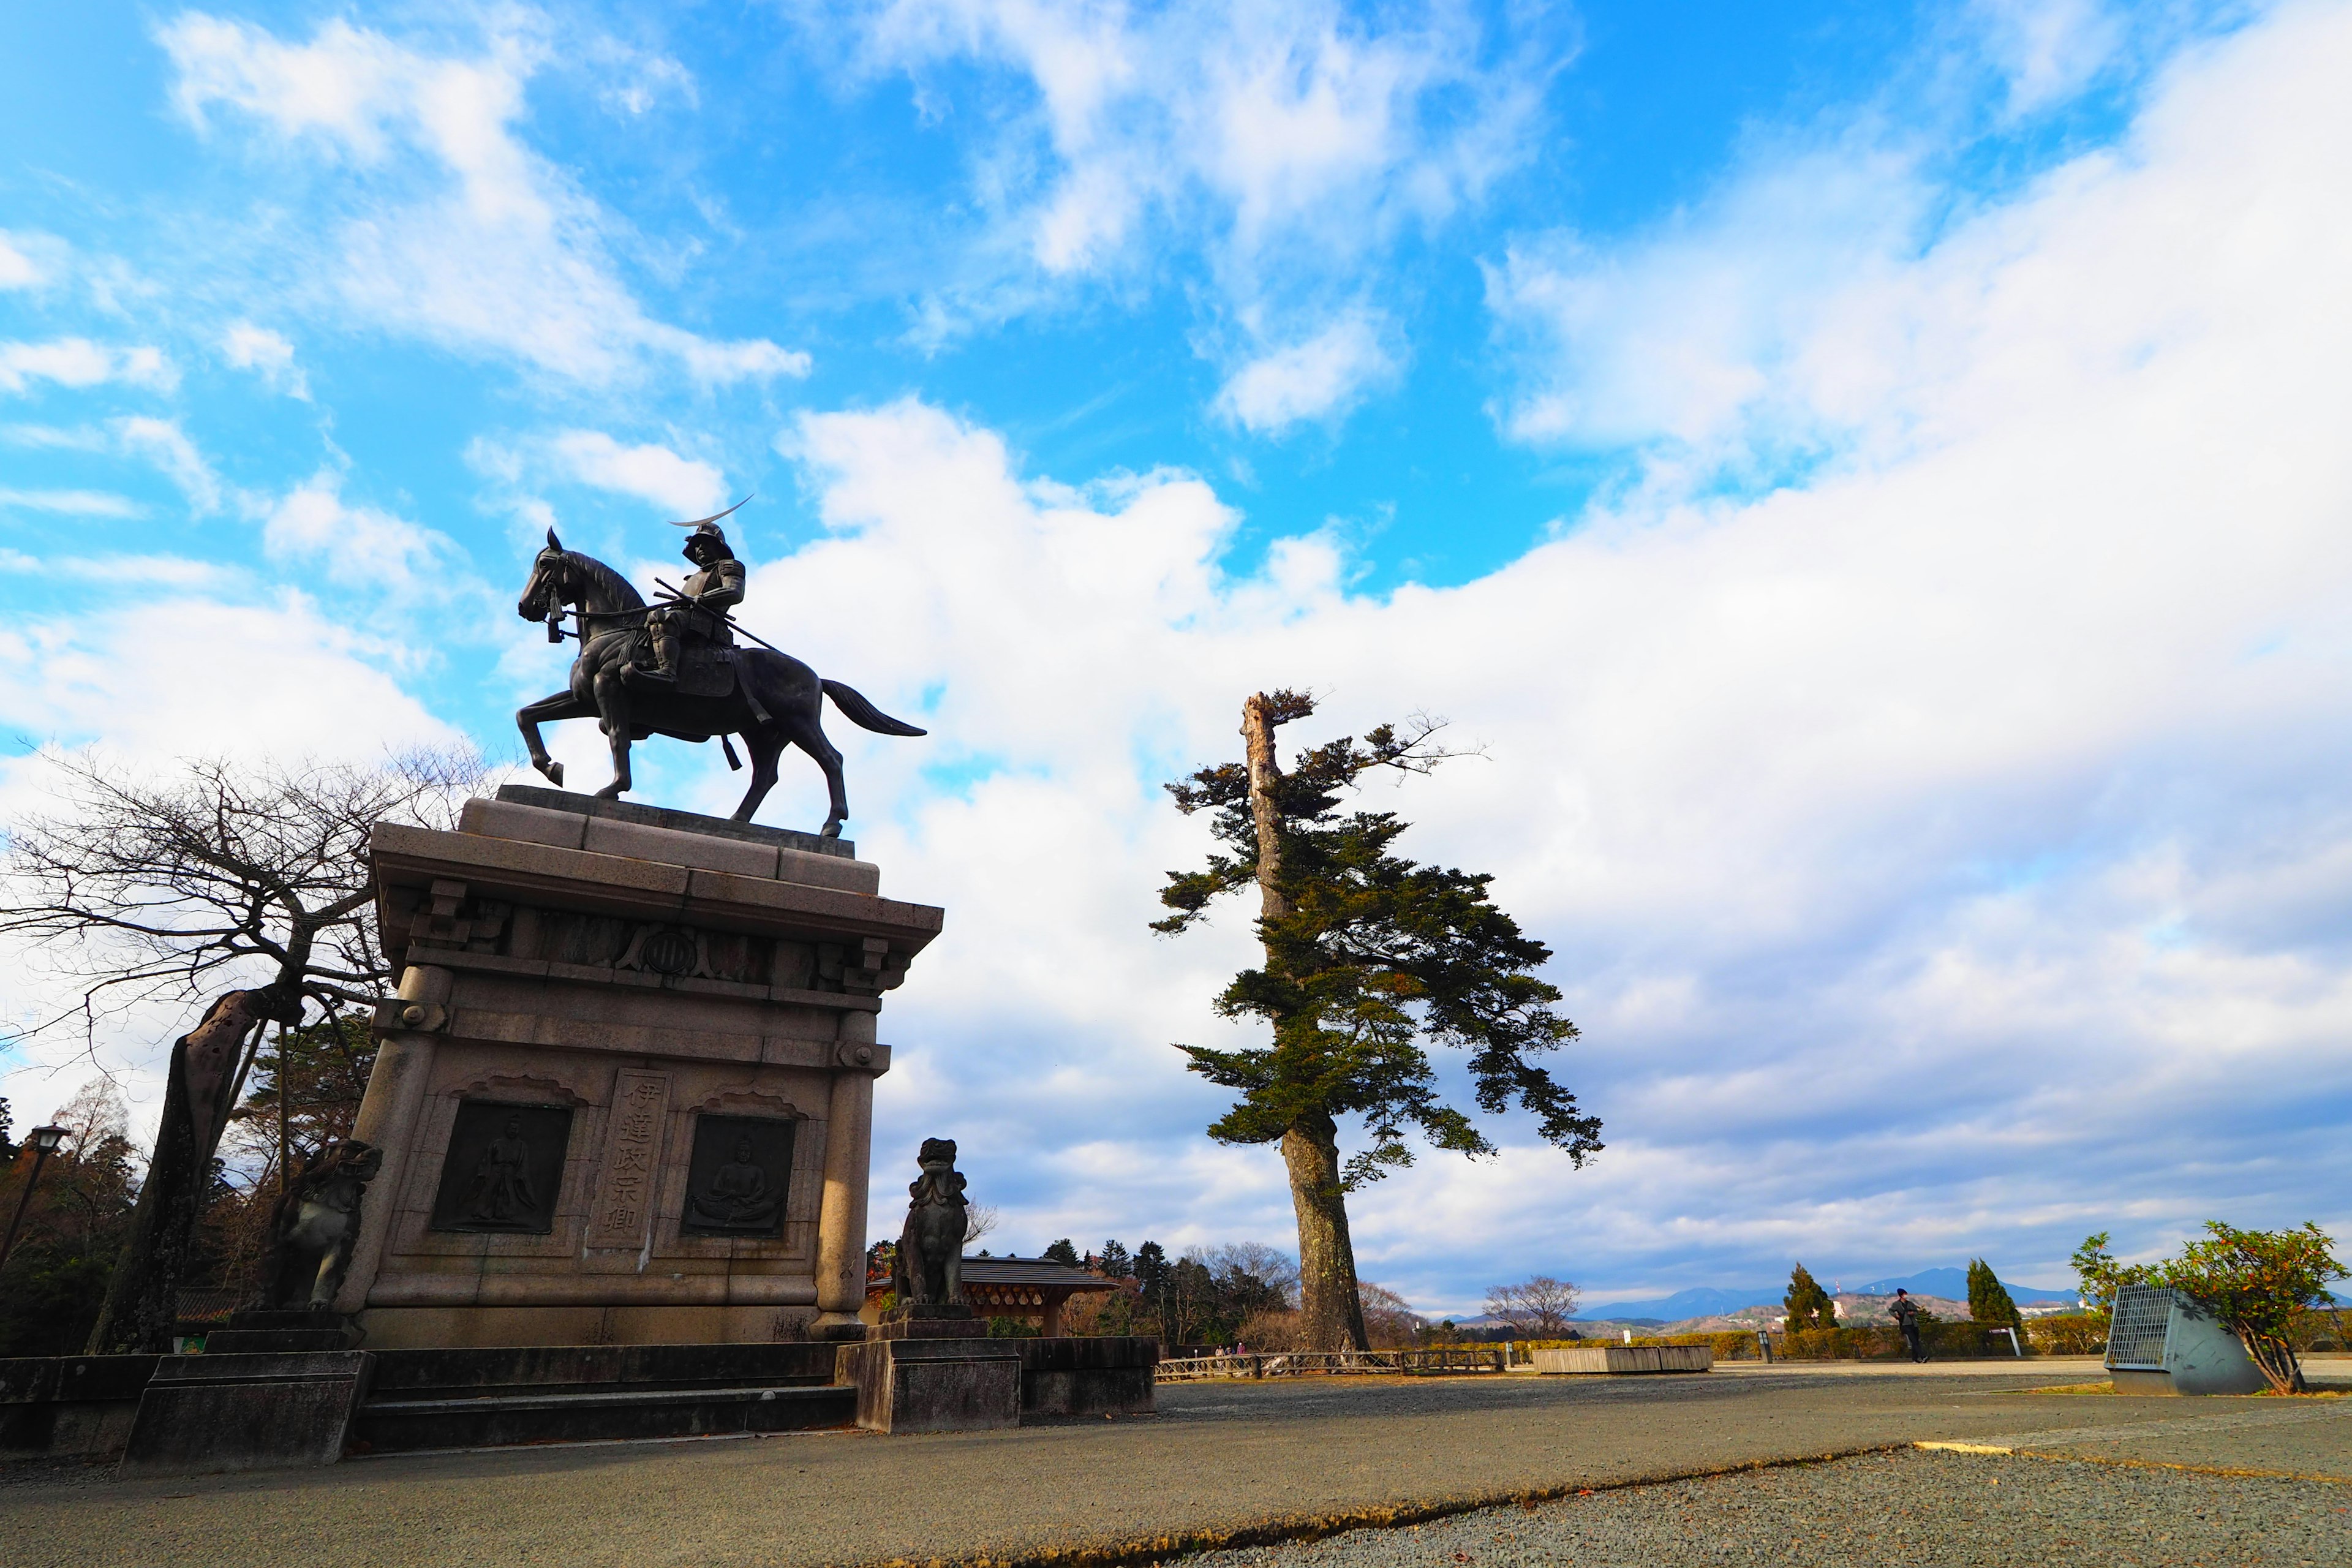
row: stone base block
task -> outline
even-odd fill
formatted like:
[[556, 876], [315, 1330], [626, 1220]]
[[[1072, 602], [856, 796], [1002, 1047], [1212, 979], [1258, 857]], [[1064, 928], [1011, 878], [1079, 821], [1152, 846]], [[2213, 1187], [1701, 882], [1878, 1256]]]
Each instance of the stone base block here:
[[103, 1458], [120, 1455], [128, 1439], [142, 1392], [161, 1357], [152, 1354], [0, 1360], [0, 1459], [36, 1458]]
[[345, 1316], [329, 1310], [268, 1310], [247, 1309], [232, 1314], [226, 1326], [205, 1334], [205, 1352], [210, 1354], [278, 1354], [356, 1349], [361, 1336]]
[[856, 1424], [866, 1429], [893, 1433], [986, 1430], [1017, 1426], [1021, 1417], [1023, 1361], [1013, 1341], [924, 1338], [874, 1341], [839, 1348], [835, 1380], [856, 1388]]
[[808, 1324], [814, 1308], [760, 1306], [560, 1305], [520, 1307], [373, 1307], [357, 1316], [367, 1349], [471, 1349], [593, 1345], [758, 1344], [801, 1342], [810, 1337]]
[[359, 1351], [276, 1355], [238, 1354], [163, 1357], [142, 1394], [117, 1475], [130, 1477], [226, 1471], [330, 1464], [341, 1460], [354, 1413], [366, 1392], [373, 1357]]
[[1579, 1348], [1538, 1350], [1532, 1353], [1533, 1367], [1539, 1373], [1612, 1374], [1706, 1372], [1712, 1369], [1712, 1349], [1708, 1346], [1645, 1346], [1603, 1345]]

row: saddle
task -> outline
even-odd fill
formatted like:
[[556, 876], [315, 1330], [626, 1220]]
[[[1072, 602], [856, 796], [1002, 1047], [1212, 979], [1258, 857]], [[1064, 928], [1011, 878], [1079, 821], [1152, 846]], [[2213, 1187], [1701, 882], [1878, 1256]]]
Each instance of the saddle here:
[[[682, 639], [676, 685], [657, 688], [682, 696], [707, 699], [726, 697], [737, 689], [736, 647], [695, 638]], [[641, 641], [633, 655], [633, 666], [649, 666], [653, 657], [649, 640]]]

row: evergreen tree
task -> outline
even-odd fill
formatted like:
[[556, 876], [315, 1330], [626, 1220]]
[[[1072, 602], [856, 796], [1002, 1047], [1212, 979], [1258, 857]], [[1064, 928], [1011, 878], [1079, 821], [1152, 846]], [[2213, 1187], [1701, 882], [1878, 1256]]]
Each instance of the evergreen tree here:
[[1135, 1273], [1134, 1262], [1125, 1247], [1115, 1238], [1104, 1242], [1097, 1267], [1105, 1277], [1115, 1279], [1133, 1277]]
[[2021, 1330], [2022, 1321], [2012, 1299], [1987, 1262], [1979, 1258], [1972, 1261], [1968, 1268], [1968, 1292], [1970, 1319], [1977, 1323]]
[[1133, 1275], [1138, 1282], [1139, 1296], [1147, 1310], [1160, 1315], [1166, 1321], [1170, 1283], [1170, 1266], [1164, 1249], [1155, 1241], [1146, 1240], [1137, 1247], [1133, 1260]]
[[1791, 1332], [1833, 1328], [1837, 1322], [1835, 1302], [1800, 1261], [1792, 1270], [1789, 1289], [1783, 1300], [1787, 1315], [1786, 1329]]
[[1065, 1237], [1055, 1240], [1044, 1249], [1040, 1256], [1045, 1260], [1053, 1261], [1075, 1268], [1079, 1266], [1079, 1258], [1071, 1238]]
[[[1287, 774], [1275, 763], [1274, 728], [1313, 713], [1312, 700], [1283, 690], [1244, 703], [1246, 761], [1207, 767], [1168, 787], [1182, 813], [1209, 812], [1221, 847], [1202, 871], [1171, 873], [1160, 900], [1174, 912], [1153, 928], [1172, 935], [1191, 927], [1220, 895], [1256, 888], [1264, 966], [1240, 973], [1216, 1000], [1222, 1015], [1262, 1018], [1273, 1033], [1269, 1046], [1227, 1051], [1184, 1046], [1189, 1068], [1239, 1095], [1208, 1131], [1221, 1142], [1281, 1144], [1299, 1230], [1303, 1332], [1310, 1347], [1367, 1346], [1345, 1205], [1345, 1194], [1412, 1162], [1409, 1130], [1436, 1147], [1475, 1156], [1494, 1151], [1465, 1113], [1443, 1100], [1424, 1040], [1464, 1047], [1478, 1109], [1497, 1115], [1516, 1100], [1577, 1166], [1600, 1148], [1600, 1123], [1530, 1058], [1576, 1037], [1574, 1025], [1549, 1010], [1560, 993], [1534, 973], [1552, 954], [1487, 899], [1488, 876], [1417, 865], [1390, 852], [1407, 825], [1390, 813], [1339, 813], [1342, 795], [1375, 769], [1425, 773], [1448, 754], [1432, 744], [1432, 723], [1402, 735], [1388, 725], [1300, 753]], [[1339, 1118], [1361, 1117], [1370, 1145], [1341, 1162]]]

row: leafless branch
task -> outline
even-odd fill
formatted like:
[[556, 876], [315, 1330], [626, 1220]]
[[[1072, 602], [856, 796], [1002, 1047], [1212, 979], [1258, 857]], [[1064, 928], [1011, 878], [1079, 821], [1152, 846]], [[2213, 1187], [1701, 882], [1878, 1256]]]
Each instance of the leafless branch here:
[[195, 1004], [227, 987], [268, 985], [320, 1003], [367, 1005], [385, 994], [394, 976], [381, 948], [364, 855], [368, 832], [381, 820], [447, 827], [485, 772], [478, 759], [460, 752], [409, 752], [373, 767], [336, 763], [248, 763], [215, 758], [194, 760], [160, 777], [95, 750], [51, 754], [57, 807], [8, 826], [0, 867], [0, 932], [33, 942], [52, 971], [80, 984], [75, 1002], [16, 1031], [21, 1040], [79, 1023], [87, 1045], [103, 1017], [148, 1002]]

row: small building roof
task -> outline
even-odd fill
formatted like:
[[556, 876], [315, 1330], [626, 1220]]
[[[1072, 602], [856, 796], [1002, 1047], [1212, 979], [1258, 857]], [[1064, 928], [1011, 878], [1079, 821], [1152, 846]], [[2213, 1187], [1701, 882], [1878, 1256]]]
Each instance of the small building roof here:
[[1118, 1283], [1083, 1268], [1072, 1267], [1046, 1259], [1013, 1257], [966, 1257], [961, 1261], [961, 1278], [969, 1283], [1014, 1285], [1063, 1289], [1066, 1291], [1109, 1291], [1118, 1289]]

